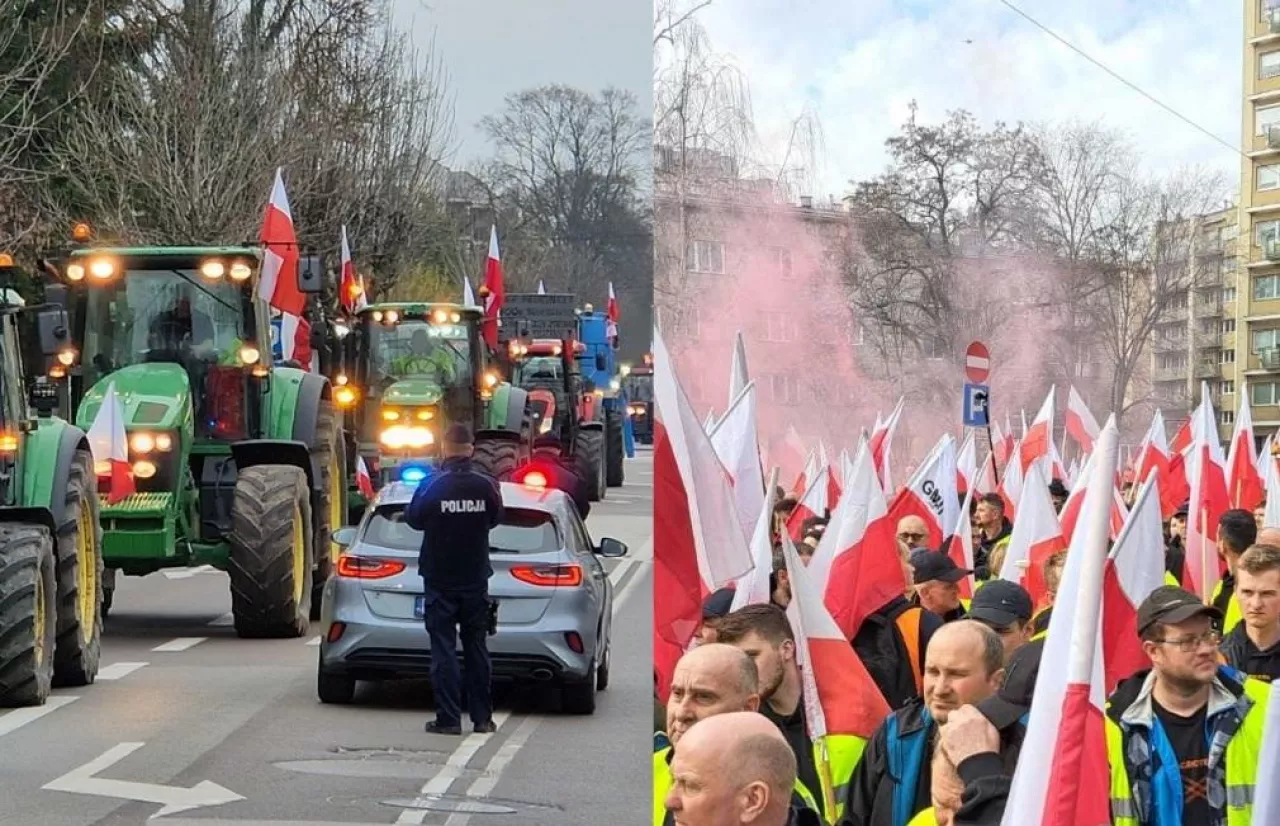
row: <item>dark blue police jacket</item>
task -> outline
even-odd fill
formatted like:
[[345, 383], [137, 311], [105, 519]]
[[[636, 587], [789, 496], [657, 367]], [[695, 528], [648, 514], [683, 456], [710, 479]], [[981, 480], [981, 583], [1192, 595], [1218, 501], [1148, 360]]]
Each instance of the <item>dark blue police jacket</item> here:
[[472, 591], [484, 589], [493, 572], [490, 562], [489, 531], [500, 523], [503, 509], [499, 483], [488, 475], [476, 469], [469, 458], [450, 458], [441, 463], [439, 471], [421, 482], [405, 511], [404, 520], [411, 527], [423, 532], [423, 541], [419, 556], [419, 572], [428, 586], [438, 591]]

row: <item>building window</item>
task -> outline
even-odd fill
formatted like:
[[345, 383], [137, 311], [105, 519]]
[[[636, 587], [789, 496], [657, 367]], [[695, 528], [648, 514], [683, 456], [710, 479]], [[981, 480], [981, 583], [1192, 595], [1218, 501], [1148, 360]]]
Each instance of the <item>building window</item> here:
[[1219, 364], [1231, 364], [1235, 363], [1235, 358], [1236, 354], [1234, 349], [1220, 351]]
[[720, 274], [725, 274], [725, 252], [724, 245], [718, 242], [702, 241], [693, 241], [688, 245], [687, 255], [688, 271], [693, 272]]
[[779, 278], [789, 280], [793, 277], [792, 259], [790, 250], [782, 247], [769, 247], [769, 254], [770, 262], [774, 272]]
[[1270, 126], [1280, 124], [1280, 106], [1259, 107], [1255, 111], [1256, 136], [1267, 136]]
[[1254, 232], [1255, 244], [1261, 248], [1265, 248], [1268, 241], [1274, 241], [1280, 234], [1280, 220], [1271, 220], [1254, 223]]
[[1257, 190], [1261, 192], [1274, 190], [1280, 188], [1280, 164], [1270, 164], [1257, 167]]
[[1275, 405], [1280, 404], [1280, 382], [1270, 381], [1266, 382], [1256, 382], [1250, 384], [1250, 403], [1255, 406]]
[[1280, 330], [1276, 329], [1263, 329], [1254, 331], [1252, 337], [1252, 352], [1257, 353], [1266, 350], [1271, 350], [1280, 345]]
[[671, 330], [669, 334], [672, 339], [700, 340], [702, 336], [698, 307], [686, 305], [671, 314]]
[[1280, 298], [1280, 275], [1267, 275], [1254, 278], [1253, 295], [1253, 300], [1272, 300]]
[[1258, 75], [1259, 79], [1264, 80], [1280, 76], [1280, 51], [1263, 52], [1259, 56], [1259, 68]]
[[774, 403], [784, 405], [799, 405], [799, 387], [797, 377], [792, 374], [779, 374], [770, 376], [770, 384]]
[[1229, 319], [1221, 322], [1221, 328], [1220, 332], [1223, 334], [1230, 334], [1235, 332], [1236, 328], [1236, 319]]
[[1166, 309], [1173, 310], [1185, 310], [1189, 305], [1189, 300], [1186, 292], [1179, 291], [1171, 294], [1166, 298]]
[[1264, 22], [1268, 21], [1274, 11], [1280, 8], [1280, 0], [1260, 0], [1260, 20]]
[[1234, 394], [1235, 389], [1234, 385], [1234, 381], [1228, 380], [1223, 380], [1220, 384], [1220, 393], [1224, 395], [1229, 395]]
[[1234, 411], [1228, 410], [1224, 410], [1220, 412], [1220, 417], [1222, 424], [1227, 425], [1233, 424], [1235, 415]]
[[1187, 367], [1188, 363], [1188, 357], [1186, 353], [1171, 353], [1167, 354], [1162, 354], [1158, 357], [1157, 366], [1161, 369], [1183, 369]]
[[1227, 287], [1222, 289], [1222, 302], [1227, 303], [1236, 301], [1237, 295], [1237, 291], [1235, 287]]
[[770, 342], [780, 343], [794, 341], [797, 336], [795, 317], [789, 313], [772, 311], [765, 313], [765, 339]]

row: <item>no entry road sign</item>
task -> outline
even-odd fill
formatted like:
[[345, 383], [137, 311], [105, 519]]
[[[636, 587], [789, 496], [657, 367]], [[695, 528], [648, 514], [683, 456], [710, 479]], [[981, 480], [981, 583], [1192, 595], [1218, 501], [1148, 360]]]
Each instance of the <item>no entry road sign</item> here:
[[987, 379], [990, 373], [990, 358], [988, 349], [982, 342], [974, 341], [968, 346], [965, 356], [965, 373], [968, 380], [973, 383], [982, 383]]

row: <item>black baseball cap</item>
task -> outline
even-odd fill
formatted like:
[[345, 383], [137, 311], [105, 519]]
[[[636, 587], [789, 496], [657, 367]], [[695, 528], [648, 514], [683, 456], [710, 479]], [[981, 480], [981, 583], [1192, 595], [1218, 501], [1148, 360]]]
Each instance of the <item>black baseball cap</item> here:
[[980, 621], [995, 628], [1003, 629], [1017, 622], [1028, 622], [1034, 614], [1034, 604], [1027, 590], [1017, 583], [1001, 579], [993, 579], [982, 585], [973, 596], [968, 614], [969, 618]]
[[727, 615], [730, 611], [735, 594], [734, 588], [724, 587], [710, 594], [704, 601], [702, 611], [702, 619], [716, 619]]
[[1193, 594], [1177, 586], [1165, 585], [1154, 590], [1140, 605], [1137, 612], [1137, 631], [1140, 636], [1156, 623], [1176, 624], [1200, 615], [1208, 616], [1220, 623], [1223, 619], [1223, 614], [1218, 608], [1204, 603]]
[[971, 570], [959, 568], [948, 555], [927, 549], [916, 549], [910, 557], [910, 563], [913, 569], [913, 578], [915, 585], [935, 580], [951, 583], [956, 583], [973, 572]]
[[1064, 497], [1069, 496], [1069, 491], [1064, 485], [1061, 479], [1055, 477], [1049, 485], [1049, 491], [1052, 496], [1057, 496]]
[[1004, 730], [1027, 714], [1031, 707], [1035, 686], [1042, 657], [1045, 638], [1039, 638], [1019, 647], [1010, 658], [1005, 670], [1004, 683], [996, 694], [976, 704], [977, 710], [985, 716], [997, 730]]
[[1185, 517], [1189, 514], [1189, 502], [1185, 502], [1179, 506], [1174, 515], [1176, 516]]
[[443, 440], [451, 444], [460, 445], [469, 445], [473, 444], [473, 439], [471, 431], [464, 423], [454, 423], [445, 432]]

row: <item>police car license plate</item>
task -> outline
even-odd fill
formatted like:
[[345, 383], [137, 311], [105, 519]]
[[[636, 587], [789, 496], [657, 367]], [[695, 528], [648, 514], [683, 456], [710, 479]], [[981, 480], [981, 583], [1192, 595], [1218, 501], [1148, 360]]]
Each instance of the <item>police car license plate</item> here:
[[420, 619], [424, 618], [425, 610], [425, 596], [421, 595], [415, 596], [414, 607], [414, 614], [415, 618]]

